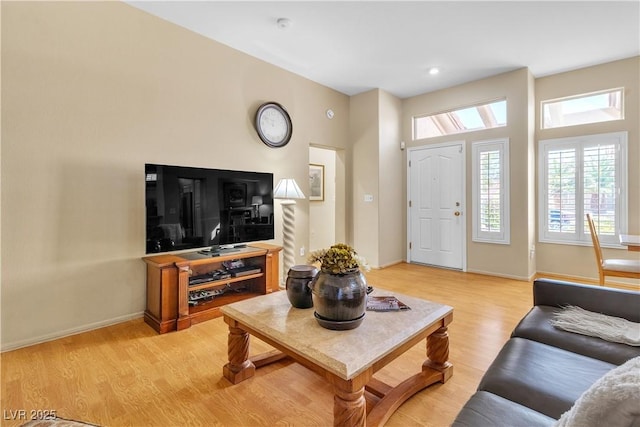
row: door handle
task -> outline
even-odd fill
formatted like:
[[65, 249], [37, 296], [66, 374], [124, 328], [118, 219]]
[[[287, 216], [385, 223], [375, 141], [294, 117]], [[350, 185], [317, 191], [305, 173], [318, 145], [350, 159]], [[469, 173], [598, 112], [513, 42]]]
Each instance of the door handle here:
[[457, 211], [455, 211], [454, 214], [456, 216], [460, 216], [461, 214], [461, 212]]

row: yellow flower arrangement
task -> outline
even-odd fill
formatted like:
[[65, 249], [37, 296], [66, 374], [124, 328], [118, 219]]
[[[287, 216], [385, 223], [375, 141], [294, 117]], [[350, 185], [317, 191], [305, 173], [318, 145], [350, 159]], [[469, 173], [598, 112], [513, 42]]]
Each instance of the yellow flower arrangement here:
[[358, 255], [354, 249], [347, 244], [339, 243], [332, 246], [328, 249], [322, 249], [310, 252], [308, 262], [312, 264], [319, 262], [321, 270], [326, 273], [340, 275], [355, 271], [359, 269], [366, 271], [371, 269], [364, 258]]

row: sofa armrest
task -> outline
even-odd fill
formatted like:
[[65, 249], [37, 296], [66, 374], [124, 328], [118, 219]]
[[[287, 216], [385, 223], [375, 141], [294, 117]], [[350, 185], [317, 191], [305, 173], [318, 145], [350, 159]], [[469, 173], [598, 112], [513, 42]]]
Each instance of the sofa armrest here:
[[624, 318], [633, 322], [640, 322], [640, 292], [599, 286], [595, 286], [549, 279], [536, 279], [533, 284], [534, 306], [544, 305], [561, 307], [569, 305], [578, 306], [584, 309], [612, 316]]

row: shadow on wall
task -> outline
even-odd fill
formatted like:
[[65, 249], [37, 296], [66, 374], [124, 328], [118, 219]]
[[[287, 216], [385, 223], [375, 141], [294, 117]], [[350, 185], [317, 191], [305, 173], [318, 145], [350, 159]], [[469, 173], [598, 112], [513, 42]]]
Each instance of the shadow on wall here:
[[[2, 349], [19, 347], [127, 320], [133, 317], [139, 317], [144, 310], [146, 301], [146, 291], [144, 278], [145, 270], [144, 263], [138, 258], [130, 258], [96, 262], [59, 264], [51, 268], [22, 271], [20, 277], [3, 278], [2, 293]], [[27, 315], [35, 311], [38, 315]]]
[[145, 247], [144, 222], [144, 165], [134, 172], [117, 164], [102, 164], [84, 161], [80, 163], [62, 163], [58, 172], [57, 198], [53, 200], [49, 213], [43, 212], [42, 218], [37, 218], [56, 234], [52, 241], [54, 262], [73, 263], [94, 262], [98, 260], [143, 256]]

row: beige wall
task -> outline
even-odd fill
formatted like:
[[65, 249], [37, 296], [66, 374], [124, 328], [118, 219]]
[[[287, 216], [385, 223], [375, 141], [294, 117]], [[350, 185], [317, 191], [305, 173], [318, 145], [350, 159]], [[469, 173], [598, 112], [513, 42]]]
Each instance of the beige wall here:
[[[404, 178], [402, 174], [402, 154], [400, 147], [401, 100], [381, 89], [374, 89], [351, 97], [350, 109], [351, 113], [350, 134], [353, 152], [353, 204], [353, 245], [360, 255], [364, 256], [372, 267], [383, 267], [402, 261], [404, 253], [404, 233], [403, 208], [405, 197], [401, 191]], [[365, 201], [365, 196], [372, 196], [372, 201]]]
[[[367, 92], [352, 96], [350, 100], [350, 137], [353, 152], [352, 169], [352, 179], [353, 235], [352, 244], [359, 254], [365, 257], [371, 266], [376, 267], [380, 265], [378, 252], [379, 238], [378, 234], [379, 216], [378, 202], [379, 198], [379, 172], [377, 166], [379, 162], [379, 151], [378, 147], [379, 139], [379, 121], [378, 98], [379, 90], [375, 89]], [[364, 201], [365, 194], [373, 196], [373, 202]]]
[[405, 179], [403, 172], [403, 153], [400, 148], [402, 115], [402, 100], [384, 91], [380, 91], [379, 96], [379, 171], [379, 195], [378, 199], [379, 213], [379, 266], [384, 267], [404, 260], [406, 251], [405, 242], [406, 227], [405, 214], [403, 216], [406, 197], [402, 190]]
[[[2, 222], [3, 224], [2, 215], [2, 154], [0, 150], [0, 310], [2, 306], [2, 273], [1, 260], [3, 259], [2, 254]], [[2, 348], [1, 343], [2, 327], [3, 323], [2, 321], [2, 317], [0, 314], [0, 352]], [[2, 79], [2, 55], [0, 55], [0, 82]], [[0, 83], [0, 101], [2, 98], [2, 86]], [[2, 9], [0, 6], [0, 22], [2, 22]], [[0, 131], [0, 149], [2, 144], [2, 136]], [[0, 107], [0, 118], [2, 115], [2, 110]], [[0, 44], [3, 37], [0, 34]], [[2, 30], [2, 26], [0, 23], [0, 31]], [[2, 50], [0, 46], [0, 52]]]
[[[640, 57], [632, 58], [542, 78], [536, 80], [536, 106], [544, 100], [624, 86], [625, 112], [625, 120], [544, 130], [539, 130], [540, 116], [538, 107], [536, 116], [537, 140], [623, 131], [628, 132], [628, 213], [629, 227], [628, 232], [632, 234], [640, 234], [640, 172], [638, 167], [640, 161]], [[598, 275], [593, 248], [589, 246], [578, 246], [538, 243], [537, 271], [593, 279], [597, 279]], [[638, 259], [638, 254], [622, 249], [605, 249], [603, 251], [605, 257], [616, 258]]]
[[528, 209], [527, 236], [529, 244], [528, 263], [528, 276], [531, 277], [535, 275], [537, 267], [536, 244], [537, 240], [536, 233], [536, 156], [535, 150], [536, 146], [535, 139], [535, 80], [532, 74], [528, 71], [527, 82], [527, 87], [528, 91], [527, 100], [527, 128], [526, 132], [528, 139], [527, 189], [528, 205]]
[[[274, 172], [274, 180], [293, 176], [308, 194], [308, 161], [310, 141], [345, 149], [348, 145], [349, 99], [344, 95], [229, 48], [119, 2], [2, 2], [2, 315], [2, 349], [6, 349], [138, 316], [145, 308], [145, 273], [142, 258], [145, 248], [143, 164], [147, 162]], [[264, 101], [280, 101], [288, 110], [294, 122], [293, 140], [283, 149], [270, 149], [259, 141], [252, 126], [254, 110]], [[298, 202], [296, 220], [296, 249], [308, 245], [308, 200]], [[281, 209], [276, 208], [276, 243], [281, 241]], [[334, 120], [326, 120], [326, 108], [335, 110]]]
[[[467, 164], [466, 185], [467, 193], [465, 198], [467, 229], [467, 271], [486, 273], [521, 279], [527, 279], [531, 276], [533, 260], [529, 258], [529, 250], [533, 243], [532, 224], [529, 220], [532, 198], [529, 193], [533, 191], [528, 181], [532, 164], [530, 159], [533, 135], [529, 127], [532, 79], [528, 70], [525, 68], [444, 90], [425, 94], [403, 100], [403, 138], [409, 148], [451, 141], [464, 141], [466, 145]], [[511, 245], [505, 245], [473, 242], [471, 209], [472, 203], [471, 142], [505, 137], [510, 139], [510, 173]], [[445, 111], [482, 102], [491, 101], [506, 97], [508, 123], [506, 127], [444, 137], [439, 137], [412, 141], [412, 117]]]

